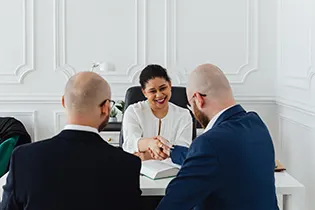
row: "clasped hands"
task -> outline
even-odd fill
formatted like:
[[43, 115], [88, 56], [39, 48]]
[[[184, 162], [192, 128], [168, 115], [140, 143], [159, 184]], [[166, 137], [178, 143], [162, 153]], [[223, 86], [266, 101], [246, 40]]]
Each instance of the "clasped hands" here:
[[133, 154], [137, 156], [138, 156], [143, 160], [155, 159], [158, 160], [163, 160], [169, 157], [170, 155], [170, 150], [173, 146], [170, 142], [161, 136], [157, 136], [147, 139], [145, 139], [146, 151], [142, 152], [137, 152]]
[[153, 137], [148, 144], [148, 151], [150, 154], [152, 158], [152, 159], [163, 160], [169, 157], [170, 155], [170, 151], [173, 146], [171, 143], [161, 136], [155, 136], [157, 137]]

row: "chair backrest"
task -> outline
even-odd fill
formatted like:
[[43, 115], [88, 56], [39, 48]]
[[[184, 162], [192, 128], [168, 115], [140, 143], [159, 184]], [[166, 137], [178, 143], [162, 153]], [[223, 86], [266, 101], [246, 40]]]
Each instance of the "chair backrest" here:
[[[140, 86], [133, 86], [135, 87], [131, 87], [126, 91], [125, 98], [125, 102], [124, 111], [126, 110], [129, 105], [136, 103], [140, 101], [146, 100], [145, 96], [143, 94]], [[184, 87], [180, 87], [174, 86], [176, 87], [172, 87], [172, 95], [170, 101], [176, 105], [181, 107], [187, 109], [188, 99], [187, 101], [186, 88]], [[192, 117], [193, 125], [192, 138], [193, 140], [196, 136], [196, 121], [192, 113], [190, 113]], [[123, 141], [124, 143], [123, 134], [123, 126], [121, 126], [121, 128], [119, 140], [119, 146], [122, 147]]]
[[[24, 144], [31, 143], [31, 138], [23, 124], [23, 123], [16, 119], [12, 117], [0, 117], [0, 144], [4, 143], [4, 142], [13, 137], [13, 138], [17, 138], [16, 142], [12, 145], [12, 141], [10, 141], [10, 145], [7, 141], [4, 148], [8, 148], [9, 145], [10, 147], [14, 145], [14, 148]], [[6, 149], [7, 153], [5, 154], [9, 154], [10, 149]], [[7, 167], [6, 172], [9, 170], [9, 163]], [[6, 161], [4, 161], [4, 164], [6, 164]], [[4, 157], [0, 154], [2, 158]], [[10, 156], [9, 159], [10, 161]]]
[[7, 139], [0, 144], [0, 177], [1, 177], [8, 171], [8, 167], [11, 156], [12, 153], [14, 149], [19, 137], [17, 136], [13, 137], [12, 137], [8, 139]]

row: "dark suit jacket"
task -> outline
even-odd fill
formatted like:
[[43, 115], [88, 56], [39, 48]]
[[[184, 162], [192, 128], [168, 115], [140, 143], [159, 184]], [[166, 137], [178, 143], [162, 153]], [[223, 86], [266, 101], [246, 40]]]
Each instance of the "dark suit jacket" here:
[[88, 210], [115, 209], [131, 209], [129, 210], [139, 209], [139, 203], [141, 192], [139, 185], [139, 177], [141, 162], [139, 158], [112, 146], [105, 142], [98, 134], [91, 132], [71, 130], [65, 130], [51, 139], [21, 146], [15, 150], [12, 156], [10, 169], [4, 191], [1, 209], [6, 210], [66, 210], [83, 209]]
[[278, 210], [275, 189], [274, 169], [275, 165], [274, 149], [271, 137], [266, 126], [257, 114], [253, 112], [246, 113], [240, 105], [236, 105], [223, 113], [214, 124], [213, 128], [195, 139], [190, 147], [186, 158], [177, 176], [169, 185], [166, 192], [166, 195], [158, 206], [157, 210], [189, 210], [194, 208], [200, 210]]

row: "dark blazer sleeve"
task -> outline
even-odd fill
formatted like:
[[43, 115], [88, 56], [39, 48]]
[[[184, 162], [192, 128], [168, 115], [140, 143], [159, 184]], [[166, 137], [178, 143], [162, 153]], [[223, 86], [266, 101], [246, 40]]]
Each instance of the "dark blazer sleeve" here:
[[167, 210], [171, 209], [190, 210], [200, 203], [213, 192], [217, 188], [218, 166], [218, 162], [216, 154], [214, 149], [208, 141], [206, 142], [201, 138], [194, 141], [190, 148], [188, 152], [187, 157], [183, 165], [176, 178], [168, 185], [165, 196], [162, 200], [157, 208], [159, 210]]
[[175, 163], [181, 165], [185, 162], [184, 161], [186, 158], [188, 152], [188, 148], [183, 146], [179, 146], [175, 145], [171, 152], [170, 156], [173, 163]]
[[17, 202], [16, 196], [15, 175], [15, 151], [12, 156], [11, 159], [10, 163], [10, 167], [7, 178], [6, 183], [3, 187], [3, 192], [2, 201], [0, 205], [0, 209], [3, 210], [22, 210], [24, 206]]

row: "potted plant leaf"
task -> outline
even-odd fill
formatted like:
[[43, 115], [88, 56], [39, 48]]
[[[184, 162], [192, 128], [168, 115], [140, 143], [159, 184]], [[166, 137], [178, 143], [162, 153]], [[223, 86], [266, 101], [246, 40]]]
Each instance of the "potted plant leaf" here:
[[118, 110], [123, 114], [124, 110], [125, 102], [122, 100], [117, 100], [115, 105]]
[[110, 114], [109, 122], [117, 122], [117, 116], [118, 112], [116, 106], [115, 106], [111, 109]]
[[120, 100], [117, 100], [114, 107], [112, 109], [110, 113], [109, 123], [110, 122], [117, 122], [117, 116], [118, 112], [121, 112], [123, 114], [125, 104], [124, 101]]

